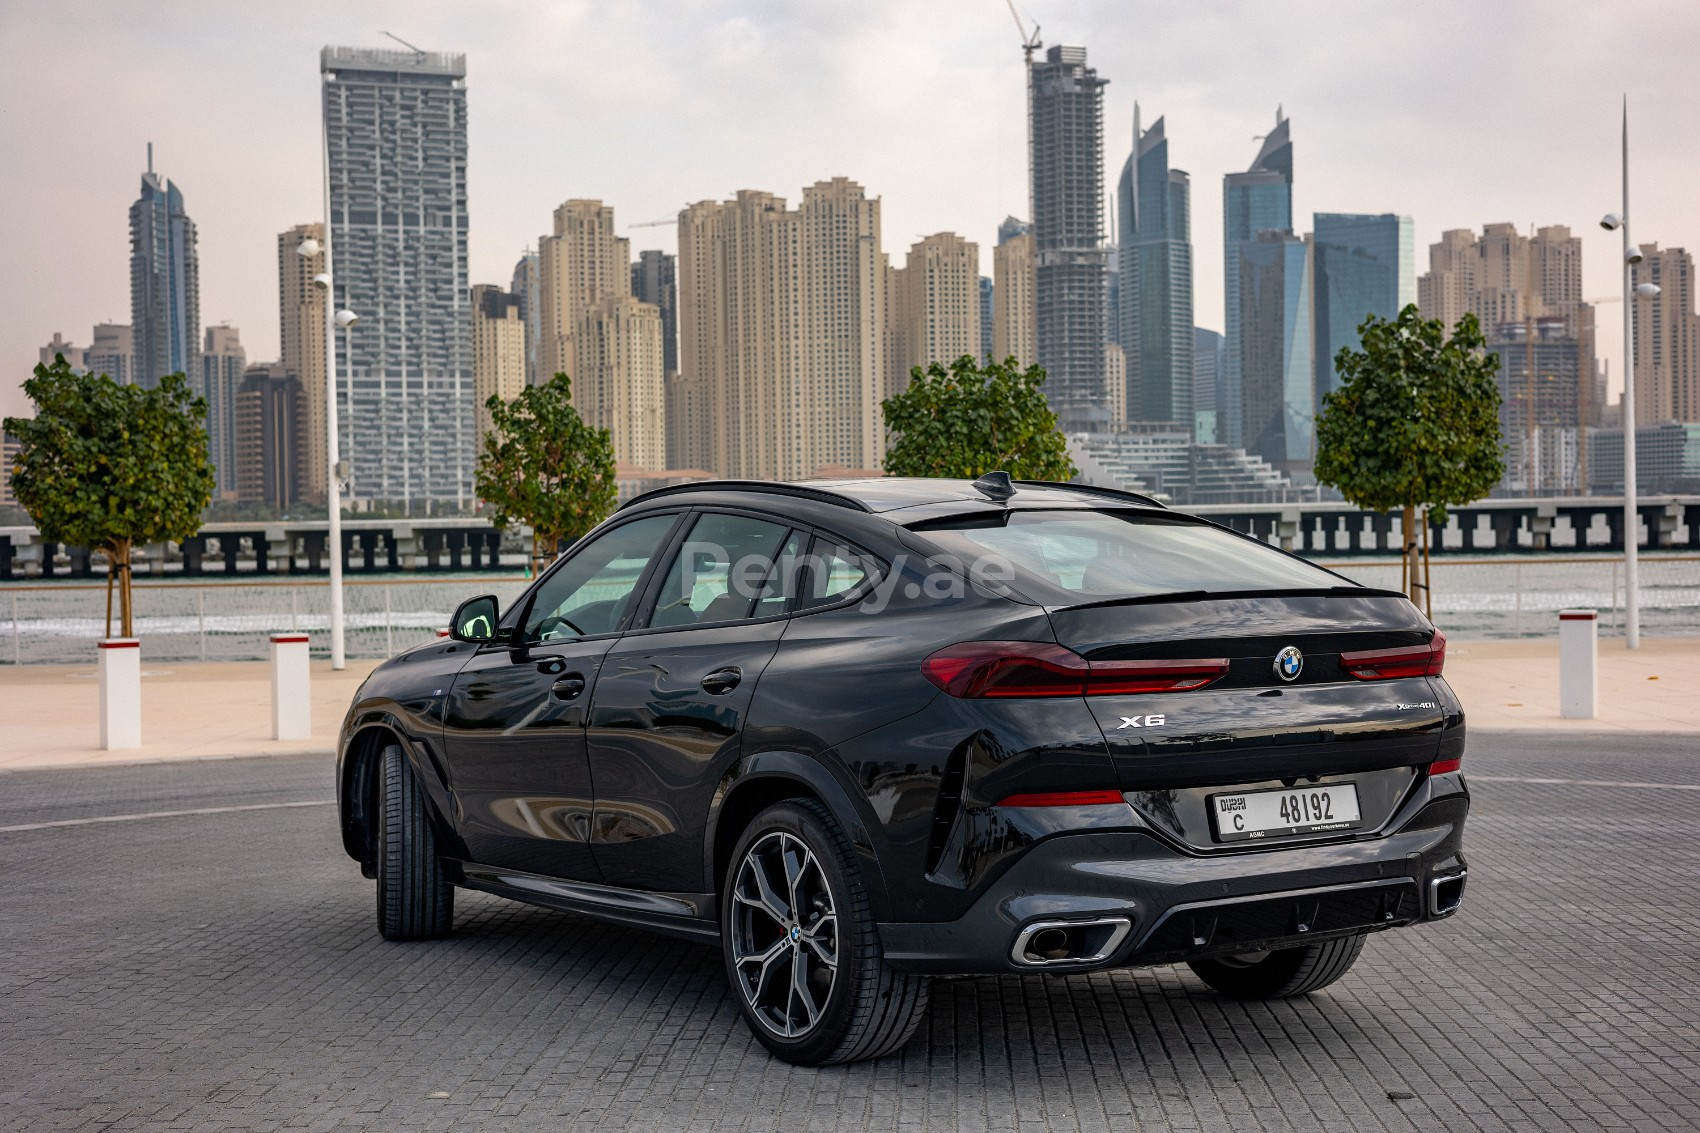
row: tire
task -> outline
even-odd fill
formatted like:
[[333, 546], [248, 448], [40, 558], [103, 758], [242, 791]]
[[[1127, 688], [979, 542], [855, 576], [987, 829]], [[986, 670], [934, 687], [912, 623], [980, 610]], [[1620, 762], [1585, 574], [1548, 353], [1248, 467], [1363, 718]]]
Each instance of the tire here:
[[423, 793], [399, 745], [391, 744], [379, 755], [376, 864], [376, 913], [378, 930], [385, 939], [399, 941], [426, 939], [447, 935], [453, 928], [454, 889], [447, 880], [438, 855], [435, 834], [429, 820]]
[[821, 1065], [877, 1058], [901, 1049], [924, 1020], [931, 981], [925, 976], [897, 971], [885, 963], [870, 903], [848, 837], [824, 806], [810, 799], [793, 799], [771, 806], [756, 816], [737, 841], [723, 886], [721, 914], [722, 949], [729, 983], [753, 1034], [775, 1057], [798, 1065]]
[[1330, 985], [1344, 975], [1361, 953], [1365, 938], [1361, 935], [1328, 941], [1309, 946], [1216, 959], [1202, 959], [1188, 962], [1191, 970], [1218, 993], [1237, 999], [1256, 1000], [1278, 999], [1304, 995]]

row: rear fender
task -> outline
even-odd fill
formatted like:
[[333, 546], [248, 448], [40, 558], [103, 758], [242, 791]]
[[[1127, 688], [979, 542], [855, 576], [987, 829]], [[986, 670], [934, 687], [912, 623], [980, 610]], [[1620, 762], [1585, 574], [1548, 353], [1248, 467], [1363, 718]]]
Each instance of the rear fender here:
[[877, 826], [877, 817], [854, 801], [852, 791], [821, 761], [801, 753], [771, 749], [742, 758], [727, 771], [713, 793], [705, 826], [703, 876], [713, 880], [718, 897], [733, 846], [750, 818], [771, 803], [787, 797], [811, 797], [825, 805], [850, 839], [876, 920], [886, 920], [889, 898], [872, 832]]

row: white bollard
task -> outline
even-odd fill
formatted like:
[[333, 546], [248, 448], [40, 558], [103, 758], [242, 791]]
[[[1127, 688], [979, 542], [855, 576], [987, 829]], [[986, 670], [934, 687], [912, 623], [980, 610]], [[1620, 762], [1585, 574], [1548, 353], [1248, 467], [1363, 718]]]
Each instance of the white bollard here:
[[140, 648], [137, 638], [116, 638], [98, 642], [99, 728], [101, 750], [133, 749], [141, 746]]
[[277, 740], [296, 740], [309, 738], [311, 734], [311, 709], [308, 635], [298, 633], [278, 633], [270, 636], [270, 654], [272, 689], [272, 739]]
[[1591, 719], [1596, 715], [1597, 689], [1597, 610], [1570, 609], [1559, 611], [1560, 679], [1560, 710], [1562, 718]]

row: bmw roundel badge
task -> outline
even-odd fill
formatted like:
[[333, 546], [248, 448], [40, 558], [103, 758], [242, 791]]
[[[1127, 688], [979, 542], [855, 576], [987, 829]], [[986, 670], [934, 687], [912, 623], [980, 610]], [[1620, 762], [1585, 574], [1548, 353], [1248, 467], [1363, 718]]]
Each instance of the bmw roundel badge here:
[[1294, 646], [1287, 646], [1278, 652], [1274, 661], [1274, 671], [1284, 681], [1290, 682], [1298, 678], [1303, 669], [1304, 659], [1300, 650]]

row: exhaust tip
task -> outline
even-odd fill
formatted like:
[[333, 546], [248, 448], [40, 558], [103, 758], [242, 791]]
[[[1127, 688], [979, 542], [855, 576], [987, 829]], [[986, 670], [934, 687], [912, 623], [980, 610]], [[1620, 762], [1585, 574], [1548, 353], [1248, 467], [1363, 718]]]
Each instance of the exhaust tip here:
[[1457, 874], [1431, 879], [1429, 887], [1429, 910], [1432, 917], [1442, 917], [1449, 916], [1456, 912], [1461, 905], [1467, 880], [1467, 870], [1460, 870]]
[[1012, 961], [1019, 966], [1033, 968], [1094, 963], [1108, 959], [1131, 931], [1133, 921], [1124, 915], [1083, 920], [1033, 922], [1024, 927], [1015, 939], [1011, 952]]

